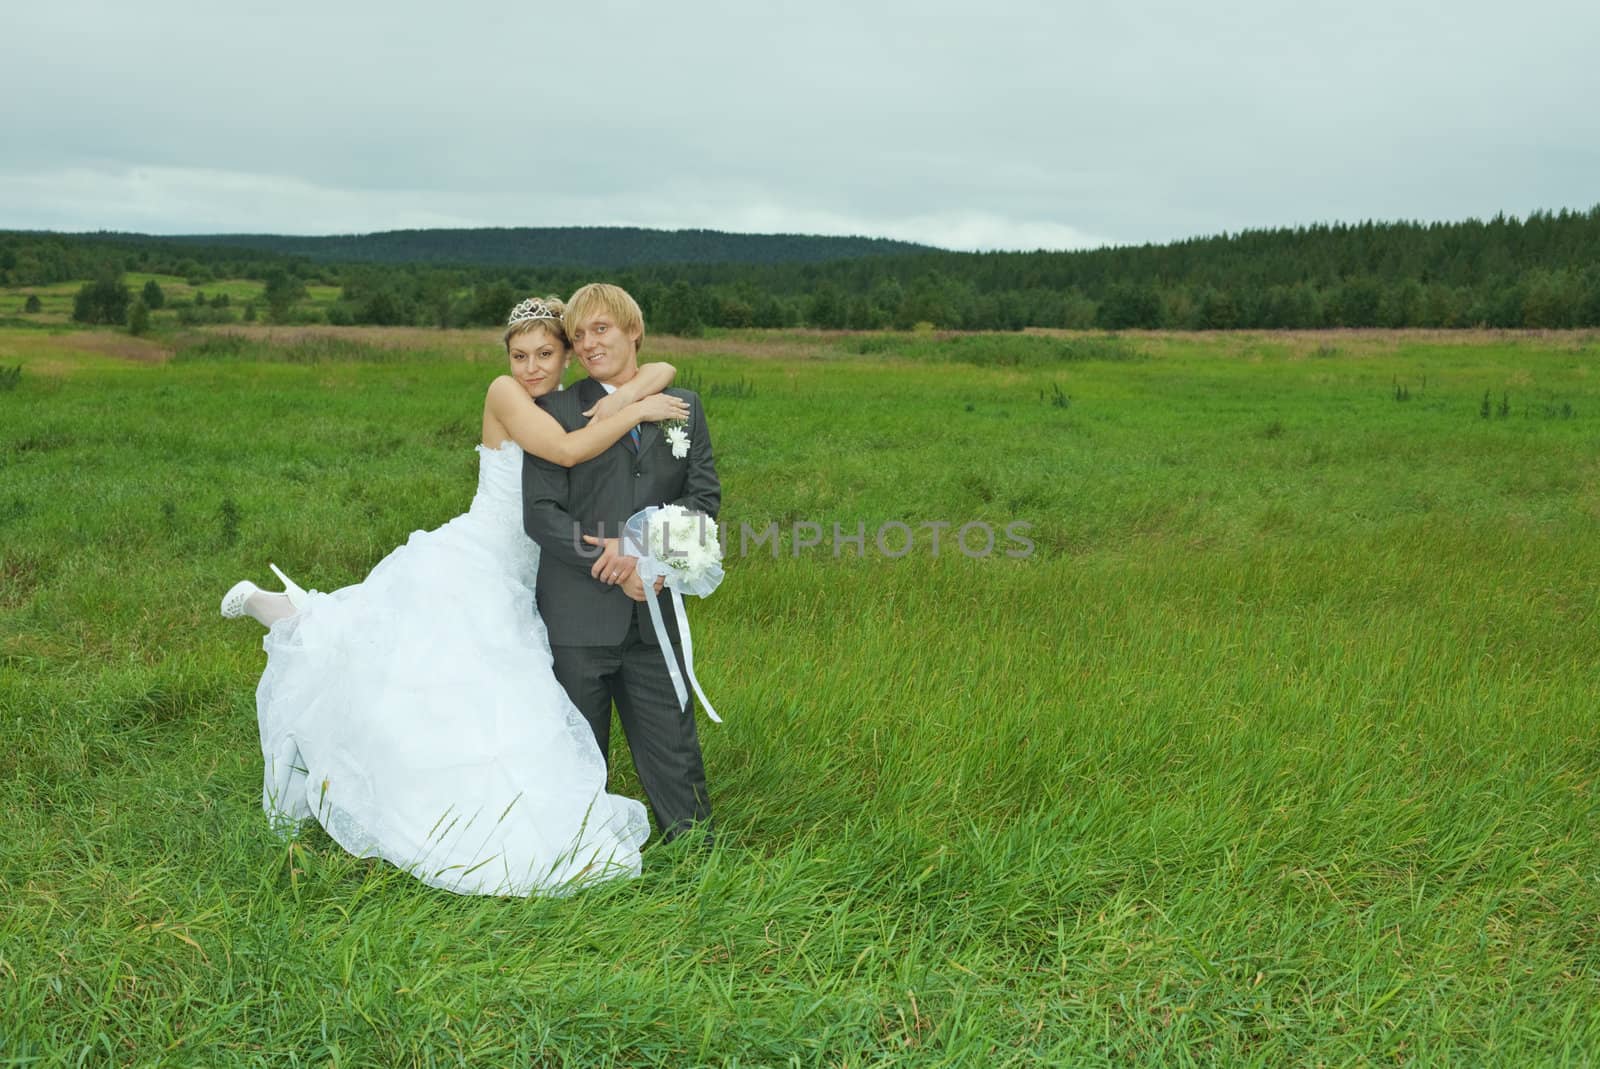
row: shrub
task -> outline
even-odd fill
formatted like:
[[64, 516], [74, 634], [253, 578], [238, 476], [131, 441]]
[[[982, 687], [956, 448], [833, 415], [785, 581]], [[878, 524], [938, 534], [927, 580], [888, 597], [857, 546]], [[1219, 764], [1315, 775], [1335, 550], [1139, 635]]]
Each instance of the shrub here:
[[400, 296], [390, 289], [384, 288], [375, 291], [366, 297], [354, 311], [354, 318], [361, 323], [386, 326], [402, 324], [407, 321], [406, 309]]
[[122, 324], [127, 321], [128, 309], [132, 299], [129, 290], [119, 277], [106, 275], [91, 283], [86, 283], [75, 296], [72, 318], [76, 321], [88, 324]]
[[[508, 312], [517, 301], [516, 293], [508, 283], [502, 280], [475, 291], [468, 315], [468, 320], [471, 325], [497, 325], [503, 322]], [[651, 322], [651, 329], [656, 329], [655, 324]]]
[[275, 322], [284, 322], [288, 320], [295, 303], [307, 295], [306, 288], [300, 279], [282, 270], [275, 270], [267, 274], [265, 281], [264, 299], [267, 303], [269, 319]]

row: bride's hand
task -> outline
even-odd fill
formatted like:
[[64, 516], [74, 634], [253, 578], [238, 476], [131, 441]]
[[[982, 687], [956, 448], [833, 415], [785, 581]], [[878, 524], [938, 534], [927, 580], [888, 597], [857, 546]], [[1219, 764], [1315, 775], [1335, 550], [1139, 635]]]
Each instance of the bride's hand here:
[[618, 413], [625, 407], [626, 403], [617, 393], [609, 393], [588, 410], [584, 411], [583, 415], [594, 420], [604, 419]]
[[661, 422], [687, 420], [690, 412], [688, 403], [680, 398], [663, 393], [659, 393], [647, 397], [638, 402], [641, 415], [641, 422]]

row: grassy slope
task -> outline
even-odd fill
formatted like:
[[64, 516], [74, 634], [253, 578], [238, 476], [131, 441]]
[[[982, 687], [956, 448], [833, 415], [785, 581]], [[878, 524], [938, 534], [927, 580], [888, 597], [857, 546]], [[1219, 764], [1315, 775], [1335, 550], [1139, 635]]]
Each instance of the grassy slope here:
[[[272, 363], [282, 347], [152, 367], [22, 341], [0, 334], [0, 364], [24, 364], [22, 386], [0, 396], [0, 795], [12, 824], [0, 853], [0, 1056], [55, 1061], [428, 1063], [739, 1064], [1338, 1063], [1385, 1059], [1507, 1064], [1588, 1059], [1600, 1048], [1594, 779], [1600, 427], [1595, 347], [1583, 339], [1335, 342], [1150, 337], [1104, 347], [1084, 362], [1040, 339], [1001, 338], [960, 354], [919, 338], [864, 357], [816, 336], [652, 343], [695, 373], [708, 396], [732, 526], [1029, 519], [1039, 553], [1024, 561], [931, 554], [927, 532], [904, 561], [837, 559], [825, 548], [735, 561], [727, 585], [695, 611], [702, 678], [729, 723], [703, 732], [724, 841], [708, 860], [653, 847], [643, 880], [555, 902], [456, 900], [309, 837], [291, 846], [272, 840], [261, 819], [251, 685], [262, 661], [256, 633], [215, 618], [220, 591], [273, 560], [324, 589], [357, 579], [395, 543], [466, 508], [481, 387], [495, 368], [458, 337], [409, 362]], [[1483, 392], [1512, 399], [1508, 418], [1479, 418]]]

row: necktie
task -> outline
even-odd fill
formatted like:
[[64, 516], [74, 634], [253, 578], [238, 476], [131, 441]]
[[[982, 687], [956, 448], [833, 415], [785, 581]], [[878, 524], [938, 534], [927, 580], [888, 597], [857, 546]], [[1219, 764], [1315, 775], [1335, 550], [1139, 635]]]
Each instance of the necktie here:
[[639, 429], [636, 426], [630, 429], [630, 433], [631, 446], [634, 452], [638, 453], [640, 446], [641, 437]]

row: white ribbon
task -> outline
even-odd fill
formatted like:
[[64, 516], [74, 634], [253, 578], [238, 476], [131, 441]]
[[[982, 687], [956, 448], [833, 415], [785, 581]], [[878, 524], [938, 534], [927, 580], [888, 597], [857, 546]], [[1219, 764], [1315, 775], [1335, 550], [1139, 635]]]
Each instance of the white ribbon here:
[[[676, 588], [670, 588], [683, 648], [684, 664], [689, 680], [708, 717], [715, 723], [722, 723], [695, 675], [692, 639], [682, 596]], [[662, 650], [680, 708], [687, 704], [688, 696], [684, 681], [672, 649], [656, 596], [649, 594], [646, 599], [657, 639]]]
[[[720, 562], [712, 564], [692, 579], [659, 561], [651, 554], [647, 532], [652, 517], [662, 510], [663, 506], [651, 506], [629, 517], [622, 530], [622, 540], [626, 552], [639, 558], [637, 572], [647, 589], [646, 600], [658, 643], [662, 651], [680, 708], [688, 704], [688, 690], [673, 651], [656, 595], [649, 589], [657, 577], [663, 578], [671, 594], [682, 645], [684, 665], [689, 681], [710, 719], [716, 723], [723, 723], [707, 698], [695, 674], [692, 638], [680, 586], [687, 584], [689, 593], [706, 597], [720, 584], [723, 574]], [[681, 516], [684, 510], [677, 506], [671, 506], [672, 513]]]

